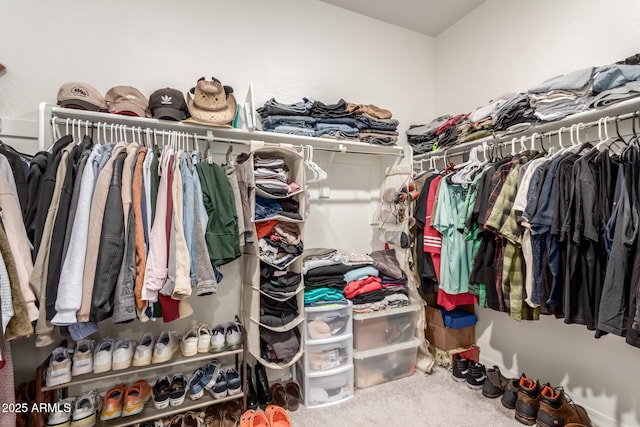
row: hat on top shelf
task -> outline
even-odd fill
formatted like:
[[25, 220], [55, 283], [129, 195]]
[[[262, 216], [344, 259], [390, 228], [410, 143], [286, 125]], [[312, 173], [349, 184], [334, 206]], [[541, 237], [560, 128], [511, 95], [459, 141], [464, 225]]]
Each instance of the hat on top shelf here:
[[149, 100], [149, 107], [152, 117], [157, 119], [161, 119], [179, 121], [186, 119], [189, 115], [186, 102], [184, 96], [181, 91], [171, 88], [163, 88], [157, 90], [150, 95]]
[[105, 96], [105, 99], [110, 113], [132, 116], [145, 117], [147, 116], [148, 102], [145, 96], [136, 88], [129, 86], [116, 86], [109, 89]]
[[208, 125], [227, 125], [232, 122], [236, 114], [237, 105], [236, 100], [233, 94], [233, 89], [229, 86], [223, 86], [219, 80], [215, 78], [207, 80], [203, 77], [198, 80], [196, 87], [192, 88], [187, 94], [187, 105], [191, 118], [186, 121]]
[[94, 111], [106, 110], [107, 106], [104, 98], [100, 92], [94, 87], [86, 83], [74, 81], [65, 83], [60, 87], [57, 96], [57, 104], [63, 107], [83, 110]]

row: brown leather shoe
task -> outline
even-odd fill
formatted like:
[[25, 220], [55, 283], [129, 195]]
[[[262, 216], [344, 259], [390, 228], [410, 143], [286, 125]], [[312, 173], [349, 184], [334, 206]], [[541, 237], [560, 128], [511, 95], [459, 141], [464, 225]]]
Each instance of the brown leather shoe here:
[[549, 384], [545, 384], [540, 393], [539, 408], [536, 421], [539, 426], [546, 427], [567, 427], [570, 425], [579, 425], [589, 427], [592, 425], [586, 410], [583, 407], [568, 401], [562, 388], [552, 388]]
[[522, 374], [519, 381], [518, 396], [515, 407], [515, 419], [522, 423], [522, 424], [531, 425], [535, 424], [539, 406], [540, 387], [539, 382], [531, 379]]

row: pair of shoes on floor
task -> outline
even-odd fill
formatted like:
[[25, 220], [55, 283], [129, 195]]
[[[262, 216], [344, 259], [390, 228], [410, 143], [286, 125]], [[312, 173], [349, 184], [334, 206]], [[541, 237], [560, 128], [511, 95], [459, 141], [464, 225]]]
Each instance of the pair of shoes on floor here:
[[240, 427], [291, 427], [291, 420], [286, 410], [278, 405], [271, 404], [266, 407], [264, 412], [251, 410], [248, 410], [244, 412], [240, 420]]
[[289, 411], [295, 411], [298, 409], [301, 399], [300, 388], [298, 384], [294, 382], [289, 382], [285, 384], [277, 383], [272, 384], [270, 389], [273, 401], [273, 403], [286, 409]]
[[124, 384], [118, 384], [107, 392], [104, 397], [100, 419], [104, 421], [120, 417], [124, 417], [138, 414], [144, 409], [144, 405], [151, 395], [151, 388], [145, 380], [140, 380], [128, 387]]
[[229, 322], [229, 323], [217, 325], [211, 331], [210, 346], [209, 348], [211, 352], [220, 352], [226, 350], [231, 350], [239, 348], [242, 343], [241, 325], [236, 322]]
[[506, 379], [506, 383], [501, 401], [504, 406], [510, 409], [515, 409], [515, 419], [525, 425], [537, 425], [543, 427], [561, 427], [578, 426], [591, 427], [591, 421], [586, 410], [581, 406], [574, 403], [564, 392], [562, 387], [553, 388], [548, 382], [541, 387], [539, 381], [528, 378], [523, 372], [519, 379]]
[[98, 394], [93, 390], [78, 397], [69, 397], [59, 400], [55, 406], [56, 410], [48, 415], [47, 424], [48, 427], [58, 426], [89, 427], [94, 426], [96, 422], [96, 414], [99, 405], [98, 398]]
[[486, 371], [484, 365], [469, 359], [464, 358], [457, 354], [454, 357], [454, 361], [452, 373], [453, 379], [458, 382], [466, 382], [468, 387], [475, 389], [482, 389], [486, 379]]
[[189, 382], [186, 376], [181, 373], [177, 373], [172, 376], [171, 380], [168, 376], [163, 376], [156, 379], [152, 387], [153, 402], [156, 409], [164, 409], [170, 406], [181, 406], [185, 399]]

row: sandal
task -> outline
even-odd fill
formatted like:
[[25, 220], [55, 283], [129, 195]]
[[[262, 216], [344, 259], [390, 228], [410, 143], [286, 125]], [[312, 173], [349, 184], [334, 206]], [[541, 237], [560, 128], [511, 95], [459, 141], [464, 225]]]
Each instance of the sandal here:
[[289, 416], [286, 410], [280, 406], [274, 405], [268, 405], [265, 410], [265, 414], [266, 414], [268, 418], [268, 422], [270, 427], [291, 427], [291, 421]]
[[299, 385], [294, 382], [290, 382], [286, 384], [285, 388], [287, 403], [286, 409], [290, 411], [296, 411], [299, 406], [301, 398], [301, 394]]
[[224, 404], [222, 408], [222, 414], [220, 426], [224, 427], [237, 427], [240, 425], [240, 421], [242, 410], [241, 404], [237, 401], [229, 401]]
[[243, 413], [240, 419], [240, 427], [251, 427], [251, 422], [255, 411], [254, 411], [250, 409]]
[[285, 408], [288, 407], [287, 396], [284, 385], [280, 383], [273, 383], [271, 386], [271, 390], [272, 402], [277, 405]]

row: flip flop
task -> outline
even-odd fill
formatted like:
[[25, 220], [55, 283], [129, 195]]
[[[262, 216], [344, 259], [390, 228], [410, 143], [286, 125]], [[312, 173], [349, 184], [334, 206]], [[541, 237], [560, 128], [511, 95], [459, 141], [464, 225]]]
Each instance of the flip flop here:
[[286, 397], [287, 403], [286, 409], [291, 411], [295, 411], [298, 409], [301, 397], [300, 388], [298, 384], [294, 382], [288, 382], [285, 386]]
[[285, 408], [288, 406], [286, 390], [284, 385], [280, 383], [273, 383], [271, 386], [271, 392], [272, 400], [275, 405], [281, 406]]
[[265, 410], [265, 413], [268, 417], [269, 427], [291, 427], [291, 421], [289, 416], [286, 410], [280, 406], [274, 405], [268, 405]]

